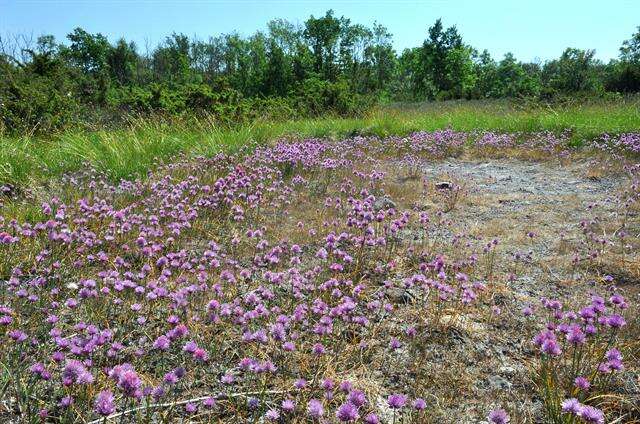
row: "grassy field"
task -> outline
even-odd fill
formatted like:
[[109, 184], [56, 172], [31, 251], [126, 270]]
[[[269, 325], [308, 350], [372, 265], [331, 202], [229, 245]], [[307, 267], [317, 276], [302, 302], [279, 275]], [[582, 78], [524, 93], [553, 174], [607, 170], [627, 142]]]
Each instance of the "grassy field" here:
[[421, 130], [429, 131], [446, 128], [463, 131], [488, 131], [521, 132], [545, 131], [560, 132], [568, 129], [572, 131], [571, 142], [578, 145], [603, 133], [616, 133], [636, 131], [640, 128], [640, 100], [635, 98], [606, 102], [592, 102], [561, 106], [543, 106], [527, 107], [504, 101], [482, 102], [452, 102], [391, 105], [379, 108], [363, 117], [355, 118], [323, 118], [284, 122], [258, 122], [231, 128], [218, 126], [206, 119], [186, 123], [157, 120], [133, 120], [129, 128], [119, 130], [85, 131], [68, 131], [45, 138], [5, 136], [0, 139], [0, 184], [27, 186], [89, 166], [105, 172], [114, 180], [142, 175], [158, 161], [164, 161], [179, 154], [194, 155], [209, 155], [219, 151], [230, 151], [283, 137], [324, 137], [337, 138], [356, 134], [381, 136], [402, 135]]
[[[0, 422], [113, 424], [148, 423], [288, 423], [451, 424], [488, 422], [496, 424], [640, 423], [637, 377], [640, 370], [640, 170], [637, 157], [612, 151], [566, 149], [567, 138], [539, 132], [532, 137], [488, 134], [472, 145], [467, 132], [417, 133], [404, 138], [310, 139], [271, 143], [244, 155], [171, 159], [139, 181], [114, 184], [92, 171], [36, 187], [1, 208], [0, 237]], [[151, 143], [136, 145], [111, 135], [103, 146], [126, 146], [128, 151], [100, 150], [90, 159], [111, 158], [102, 166], [141, 169], [151, 164]], [[187, 139], [174, 134], [172, 151], [196, 148], [197, 134]], [[231, 148], [256, 135], [257, 128], [222, 140]], [[320, 126], [299, 127], [299, 131], [319, 130]]]

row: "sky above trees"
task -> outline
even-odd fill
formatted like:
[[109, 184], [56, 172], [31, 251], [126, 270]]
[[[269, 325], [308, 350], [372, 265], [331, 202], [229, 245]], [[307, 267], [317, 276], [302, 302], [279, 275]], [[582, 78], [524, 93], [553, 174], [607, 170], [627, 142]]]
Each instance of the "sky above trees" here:
[[606, 2], [589, 0], [573, 0], [553, 1], [549, 0], [527, 1], [496, 0], [480, 2], [473, 0], [450, 1], [436, 0], [413, 1], [401, 0], [350, 0], [317, 2], [300, 0], [234, 0], [136, 1], [66, 0], [58, 1], [28, 0], [24, 1], [0, 0], [0, 31], [5, 37], [9, 33], [31, 33], [36, 37], [43, 34], [51, 34], [61, 40], [76, 27], [81, 27], [90, 32], [100, 32], [114, 42], [121, 37], [134, 41], [142, 50], [148, 43], [150, 50], [169, 33], [176, 32], [205, 39], [212, 35], [236, 31], [241, 35], [247, 36], [258, 30], [266, 30], [265, 23], [273, 19], [282, 18], [302, 25], [309, 15], [321, 16], [328, 8], [333, 8], [338, 16], [348, 16], [354, 22], [370, 26], [376, 21], [386, 26], [393, 35], [393, 47], [398, 51], [418, 45], [424, 40], [428, 27], [439, 17], [446, 26], [456, 25], [468, 43], [488, 50], [494, 58], [500, 59], [510, 51], [516, 59], [523, 61], [547, 60], [558, 57], [568, 47], [596, 50], [595, 58], [605, 61], [617, 57], [620, 44], [635, 30], [640, 12], [640, 2], [633, 0], [611, 0]]

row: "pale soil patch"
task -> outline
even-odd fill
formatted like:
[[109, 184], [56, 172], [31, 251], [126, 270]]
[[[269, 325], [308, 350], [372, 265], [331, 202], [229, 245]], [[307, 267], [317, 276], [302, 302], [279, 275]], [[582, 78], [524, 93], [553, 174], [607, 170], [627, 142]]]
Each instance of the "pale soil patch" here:
[[[407, 178], [401, 164], [386, 161], [385, 193], [402, 209], [412, 207], [435, 216], [443, 204], [434, 185], [449, 180], [463, 187], [465, 192], [451, 211], [442, 215], [438, 224], [433, 225], [428, 234], [406, 235], [417, 240], [427, 236], [433, 243], [433, 249], [455, 257], [459, 253], [446, 241], [457, 235], [472, 241], [486, 243], [495, 237], [499, 240], [495, 262], [495, 270], [488, 283], [494, 287], [493, 303], [501, 309], [500, 315], [488, 317], [461, 315], [449, 329], [449, 334], [434, 338], [434, 343], [425, 347], [425, 366], [432, 369], [431, 398], [438, 399], [428, 422], [477, 422], [491, 405], [510, 405], [512, 411], [522, 411], [522, 415], [511, 418], [516, 422], [541, 422], [542, 406], [535, 393], [528, 366], [533, 356], [530, 340], [519, 337], [530, 324], [520, 312], [527, 305], [538, 305], [542, 296], [566, 300], [584, 298], [593, 289], [604, 284], [603, 275], [624, 276], [623, 293], [632, 298], [640, 291], [640, 279], [637, 270], [637, 245], [623, 256], [614, 236], [624, 220], [628, 232], [638, 233], [638, 218], [633, 212], [625, 219], [618, 197], [629, 182], [623, 174], [600, 174], [594, 178], [587, 163], [562, 164], [556, 161], [534, 162], [509, 159], [465, 160], [424, 161], [418, 178]], [[597, 222], [595, 233], [613, 241], [606, 253], [593, 260], [572, 261], [574, 254], [586, 255], [588, 250], [580, 221]], [[619, 377], [630, 392], [637, 391], [640, 381], [636, 369], [631, 368]], [[516, 254], [526, 259], [514, 261]], [[406, 318], [398, 319], [398, 326]]]

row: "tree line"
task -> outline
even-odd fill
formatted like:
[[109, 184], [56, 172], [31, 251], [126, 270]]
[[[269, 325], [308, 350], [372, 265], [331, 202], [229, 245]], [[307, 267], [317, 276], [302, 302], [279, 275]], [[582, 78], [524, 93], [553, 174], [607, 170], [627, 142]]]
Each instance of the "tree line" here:
[[640, 29], [621, 45], [618, 58], [606, 63], [595, 59], [595, 51], [567, 48], [559, 58], [541, 63], [519, 61], [510, 53], [498, 60], [466, 43], [455, 26], [445, 27], [439, 18], [429, 29], [422, 45], [397, 53], [392, 46], [392, 36], [386, 27], [375, 22], [370, 28], [329, 12], [319, 17], [310, 16], [301, 26], [281, 19], [269, 21], [266, 29], [244, 38], [236, 33], [213, 36], [205, 40], [174, 33], [152, 48], [139, 46], [122, 38], [113, 43], [100, 33], [93, 34], [77, 27], [61, 43], [49, 34], [34, 39], [24, 36], [0, 37], [0, 113], [4, 132], [46, 132], [80, 124], [108, 125], [132, 114], [158, 113], [176, 115], [203, 113], [229, 123], [259, 118], [295, 118], [325, 114], [354, 115], [381, 101], [409, 101], [524, 97], [550, 99], [560, 96], [597, 96], [611, 92], [628, 93], [640, 91]]

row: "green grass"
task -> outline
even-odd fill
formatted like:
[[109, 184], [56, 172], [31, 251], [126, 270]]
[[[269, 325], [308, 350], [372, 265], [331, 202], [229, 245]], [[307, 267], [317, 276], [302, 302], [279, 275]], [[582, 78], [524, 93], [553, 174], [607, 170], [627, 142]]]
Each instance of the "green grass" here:
[[637, 98], [607, 102], [601, 101], [553, 107], [549, 106], [522, 107], [506, 101], [478, 102], [455, 102], [389, 105], [378, 109], [361, 118], [341, 118], [331, 117], [284, 122], [258, 122], [231, 128], [219, 127], [209, 122], [193, 124], [169, 123], [158, 120], [146, 120], [135, 122], [127, 129], [90, 132], [70, 131], [44, 138], [30, 137], [4, 137], [0, 139], [0, 184], [12, 184], [19, 187], [40, 184], [67, 172], [79, 170], [89, 165], [103, 171], [115, 180], [142, 175], [158, 161], [167, 161], [179, 154], [196, 155], [210, 155], [219, 151], [230, 151], [283, 137], [327, 137], [338, 138], [357, 134], [382, 136], [403, 135], [420, 130], [432, 131], [449, 127], [461, 131], [489, 131], [522, 132], [547, 131], [560, 132], [567, 129], [572, 130], [572, 142], [578, 144], [601, 134], [640, 131], [640, 103]]

